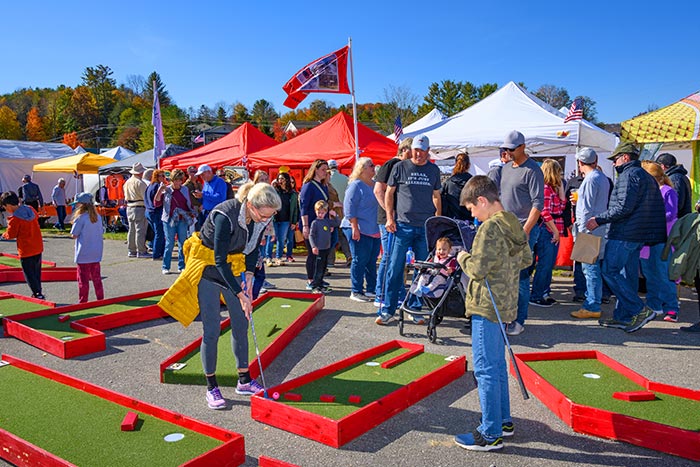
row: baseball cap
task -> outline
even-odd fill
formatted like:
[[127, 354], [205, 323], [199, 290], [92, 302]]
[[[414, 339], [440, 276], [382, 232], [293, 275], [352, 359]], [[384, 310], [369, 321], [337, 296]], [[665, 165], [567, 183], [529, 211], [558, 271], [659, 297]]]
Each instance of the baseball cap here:
[[677, 165], [677, 160], [675, 156], [669, 153], [662, 153], [657, 157], [656, 162], [667, 167], [672, 167], [676, 165]]
[[525, 144], [525, 139], [523, 134], [519, 131], [513, 130], [507, 134], [501, 147], [507, 149], [514, 149], [519, 146]]
[[624, 154], [632, 154], [639, 155], [639, 151], [633, 143], [629, 142], [621, 142], [615, 149], [612, 154], [607, 158], [610, 160], [615, 160], [619, 155]]
[[597, 153], [593, 149], [585, 147], [578, 150], [576, 154], [576, 159], [584, 164], [592, 164], [596, 162], [598, 157]]
[[329, 168], [333, 169], [338, 167], [338, 164], [336, 160], [330, 159], [329, 161], [328, 159], [328, 164]]
[[420, 149], [424, 151], [429, 151], [430, 145], [429, 138], [425, 135], [422, 134], [415, 136], [411, 144], [411, 149]]
[[93, 202], [93, 197], [91, 193], [87, 192], [82, 192], [76, 196], [75, 201], [77, 203], [92, 204]]
[[206, 164], [203, 164], [198, 167], [196, 174], [198, 176], [202, 174], [207, 171], [212, 171], [211, 167], [210, 166]]

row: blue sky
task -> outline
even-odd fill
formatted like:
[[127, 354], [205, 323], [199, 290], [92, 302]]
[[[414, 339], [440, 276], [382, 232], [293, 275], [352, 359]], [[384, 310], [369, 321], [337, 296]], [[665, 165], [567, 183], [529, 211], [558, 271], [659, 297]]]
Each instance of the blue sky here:
[[[531, 91], [546, 83], [566, 88], [571, 96], [586, 95], [596, 100], [599, 120], [615, 123], [632, 117], [653, 105], [663, 107], [700, 89], [700, 63], [697, 59], [697, 22], [700, 12], [700, 2], [689, 0], [661, 2], [598, 1], [572, 2], [516, 1], [478, 2], [463, 0], [433, 2], [365, 0], [347, 2], [217, 1], [204, 2], [78, 1], [9, 2], [3, 4], [3, 26], [0, 30], [0, 51], [4, 65], [0, 73], [0, 94], [26, 87], [78, 86], [86, 66], [109, 65], [118, 83], [125, 83], [127, 75], [146, 75], [157, 70], [174, 101], [183, 108], [240, 101], [250, 108], [259, 97], [272, 102], [278, 112], [285, 113], [282, 85], [303, 65], [345, 45], [352, 36], [357, 102], [380, 102], [389, 86], [404, 86], [422, 99], [431, 83], [447, 79], [503, 85], [509, 81], [523, 82]], [[312, 94], [303, 105], [318, 97], [337, 105], [351, 101], [348, 95]]]

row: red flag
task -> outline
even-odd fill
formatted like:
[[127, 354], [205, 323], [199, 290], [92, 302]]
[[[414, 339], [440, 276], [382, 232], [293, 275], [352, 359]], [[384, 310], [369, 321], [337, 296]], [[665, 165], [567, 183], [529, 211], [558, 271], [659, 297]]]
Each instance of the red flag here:
[[282, 88], [289, 95], [283, 104], [288, 107], [294, 109], [312, 92], [322, 92], [346, 94], [350, 94], [347, 77], [348, 45], [336, 51], [320, 58], [309, 64], [297, 72]]

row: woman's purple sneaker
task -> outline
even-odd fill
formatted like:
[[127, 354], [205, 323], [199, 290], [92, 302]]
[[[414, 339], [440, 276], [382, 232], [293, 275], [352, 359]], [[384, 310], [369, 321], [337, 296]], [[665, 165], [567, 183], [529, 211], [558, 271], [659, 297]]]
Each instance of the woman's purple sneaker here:
[[256, 379], [251, 379], [251, 381], [243, 385], [239, 380], [235, 390], [237, 394], [244, 395], [253, 395], [259, 392], [264, 390], [264, 387], [258, 383]]
[[225, 408], [226, 403], [218, 387], [214, 387], [213, 389], [207, 391], [206, 398], [209, 408], [216, 410]]

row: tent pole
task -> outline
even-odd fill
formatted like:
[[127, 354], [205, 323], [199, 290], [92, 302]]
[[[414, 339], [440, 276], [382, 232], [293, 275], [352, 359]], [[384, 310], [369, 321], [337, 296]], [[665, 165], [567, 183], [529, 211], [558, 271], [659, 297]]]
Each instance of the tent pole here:
[[352, 48], [352, 40], [350, 36], [348, 40], [348, 45], [350, 62], [351, 90], [353, 113], [354, 132], [355, 146], [355, 161], [359, 160], [359, 152], [358, 129], [358, 121], [356, 103], [354, 81], [354, 76]]

